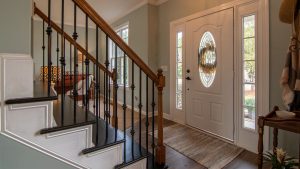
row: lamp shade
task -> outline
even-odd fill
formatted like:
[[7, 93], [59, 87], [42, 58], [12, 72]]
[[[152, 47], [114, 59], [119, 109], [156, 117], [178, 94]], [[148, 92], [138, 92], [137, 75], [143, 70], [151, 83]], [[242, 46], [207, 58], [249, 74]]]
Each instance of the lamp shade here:
[[[51, 80], [52, 82], [56, 82], [61, 80], [61, 71], [59, 66], [51, 66]], [[49, 72], [48, 66], [41, 66], [40, 71], [40, 75], [39, 79], [42, 81], [48, 81], [48, 70]]]

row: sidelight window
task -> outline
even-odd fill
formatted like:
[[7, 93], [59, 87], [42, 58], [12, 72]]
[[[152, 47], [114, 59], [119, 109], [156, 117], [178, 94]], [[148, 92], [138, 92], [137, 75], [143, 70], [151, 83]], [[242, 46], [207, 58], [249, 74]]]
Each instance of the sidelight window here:
[[242, 45], [243, 51], [242, 49], [243, 63], [243, 106], [243, 127], [249, 129], [255, 130], [256, 126], [256, 70], [256, 29], [255, 15], [249, 15], [251, 16], [247, 16], [243, 17], [242, 26], [243, 37], [242, 38]]
[[183, 76], [182, 77], [183, 70], [182, 72], [183, 64], [183, 32], [178, 32], [176, 38], [176, 108], [182, 110], [183, 90], [183, 84], [182, 80]]

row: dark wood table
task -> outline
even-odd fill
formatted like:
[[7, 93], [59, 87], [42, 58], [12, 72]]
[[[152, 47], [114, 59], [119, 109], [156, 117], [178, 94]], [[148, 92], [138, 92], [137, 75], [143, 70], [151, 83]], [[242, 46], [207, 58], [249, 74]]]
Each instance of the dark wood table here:
[[[73, 88], [75, 77], [74, 75], [65, 75], [65, 89], [64, 91], [66, 92], [73, 89]], [[56, 81], [55, 87], [54, 87], [58, 94], [61, 94], [62, 88], [62, 83], [63, 82], [59, 81], [57, 83]], [[85, 75], [79, 74], [78, 74], [76, 78], [76, 83], [81, 80], [84, 80], [85, 79]]]
[[[293, 118], [286, 119], [280, 118], [276, 115], [276, 111], [280, 109], [276, 106], [275, 106], [272, 112], [271, 112], [266, 116], [260, 116], [258, 120], [258, 125], [259, 129], [258, 131], [259, 135], [258, 144], [258, 169], [262, 169], [263, 165], [263, 142], [264, 126], [274, 127], [273, 128], [273, 153], [275, 153], [276, 148], [278, 145], [278, 129], [284, 130], [300, 134], [300, 120], [299, 113], [297, 113], [297, 116]], [[299, 146], [299, 154], [300, 152], [300, 144]], [[300, 158], [300, 153], [299, 155], [299, 160]], [[300, 169], [300, 165], [299, 163], [299, 167]]]

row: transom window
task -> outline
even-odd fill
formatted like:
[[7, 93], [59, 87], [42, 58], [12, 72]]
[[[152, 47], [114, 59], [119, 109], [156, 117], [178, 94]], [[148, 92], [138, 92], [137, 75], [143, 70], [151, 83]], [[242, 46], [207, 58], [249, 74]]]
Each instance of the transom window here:
[[256, 21], [255, 15], [251, 15], [243, 17], [242, 26], [243, 37], [242, 41], [242, 45], [243, 51], [242, 49], [243, 63], [243, 118], [243, 127], [248, 129], [255, 130], [256, 126], [256, 70], [256, 38], [255, 19]]
[[[109, 54], [111, 66], [111, 70], [115, 68], [115, 60], [117, 57], [117, 83], [122, 86], [128, 86], [128, 57], [126, 56], [125, 55], [123, 51], [117, 47], [117, 53], [115, 43], [113, 43], [110, 39], [109, 42]], [[128, 44], [129, 36], [129, 25], [127, 24], [123, 26], [116, 30], [116, 32], [124, 41], [124, 42]], [[124, 73], [125, 75], [125, 85], [124, 82]], [[124, 62], [124, 57], [125, 59], [125, 65]], [[124, 66], [125, 68], [125, 73], [124, 70]]]

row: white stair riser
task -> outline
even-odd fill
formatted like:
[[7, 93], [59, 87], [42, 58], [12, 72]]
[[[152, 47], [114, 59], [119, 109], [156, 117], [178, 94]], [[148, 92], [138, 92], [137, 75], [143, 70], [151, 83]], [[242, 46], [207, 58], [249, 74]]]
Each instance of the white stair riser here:
[[81, 166], [82, 168], [103, 169], [112, 169], [118, 164], [122, 163], [122, 144], [121, 144], [87, 155], [80, 154], [82, 150], [93, 146], [92, 143], [92, 125], [84, 126], [43, 135], [39, 135], [39, 130], [55, 126], [52, 114], [52, 102], [48, 102], [44, 102], [23, 104], [18, 104], [5, 106], [5, 110], [3, 113], [4, 120], [2, 121], [4, 132], [20, 140], [26, 141], [43, 148], [60, 158], [64, 160], [72, 163], [76, 166]]

